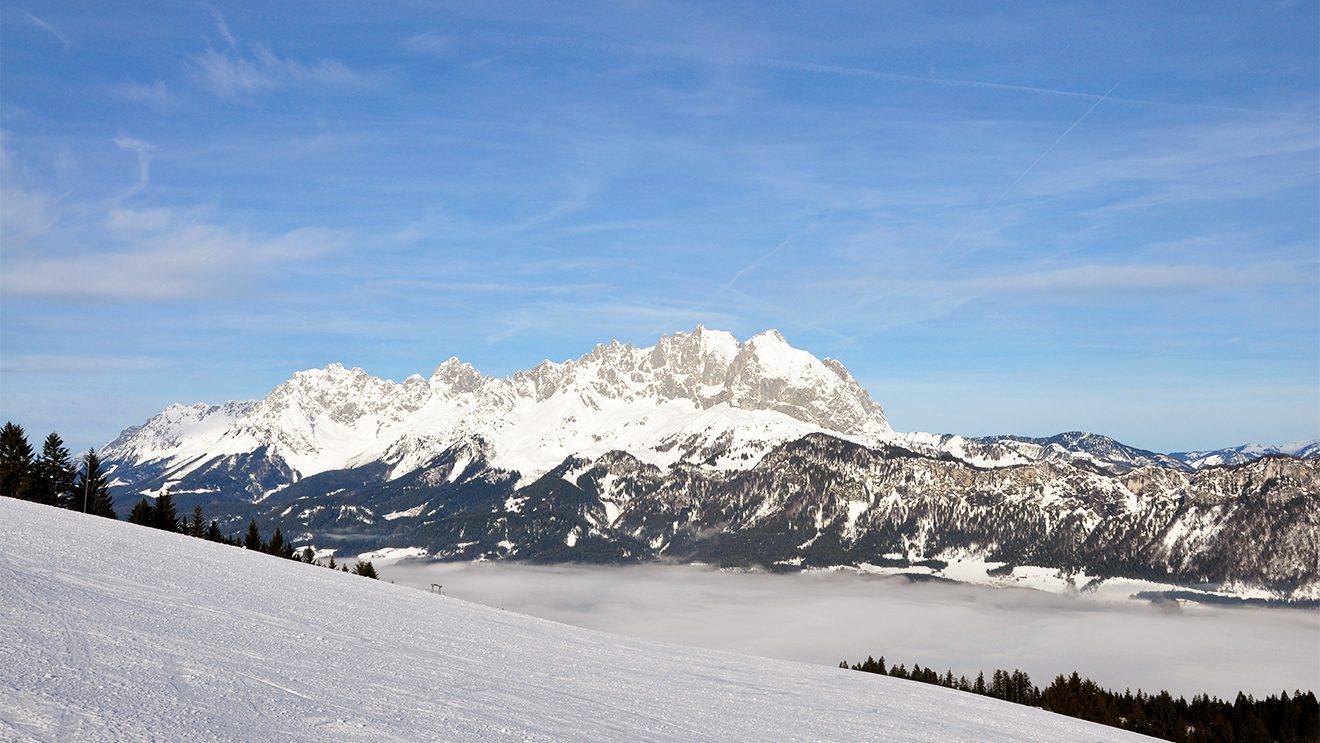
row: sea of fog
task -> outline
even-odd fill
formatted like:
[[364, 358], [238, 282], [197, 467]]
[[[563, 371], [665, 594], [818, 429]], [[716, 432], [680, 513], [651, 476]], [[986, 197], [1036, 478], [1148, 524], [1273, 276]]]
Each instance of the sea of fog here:
[[1320, 610], [1116, 602], [1016, 588], [995, 588], [833, 572], [777, 574], [720, 571], [696, 566], [550, 567], [503, 563], [443, 563], [407, 560], [377, 565], [383, 579], [428, 590], [432, 583], [442, 584], [445, 598], [458, 598], [555, 621], [620, 634], [747, 654], [827, 664], [885, 656], [888, 662], [931, 666], [973, 678], [978, 669], [1021, 668], [1041, 687], [1058, 674], [1076, 670], [1107, 687], [1168, 691], [1180, 696], [1206, 692], [1229, 699], [1240, 690], [1256, 696], [1301, 688], [1320, 692]]

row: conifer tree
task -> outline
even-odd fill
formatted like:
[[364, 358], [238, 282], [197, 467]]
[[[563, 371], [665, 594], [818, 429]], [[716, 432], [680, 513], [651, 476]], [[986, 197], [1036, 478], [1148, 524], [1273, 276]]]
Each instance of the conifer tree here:
[[334, 557], [333, 552], [329, 557], [327, 564], [327, 567], [331, 569], [331, 570], [335, 570], [338, 566]]
[[217, 520], [211, 520], [210, 524], [205, 531], [205, 539], [214, 542], [224, 542], [225, 540], [223, 533], [219, 529]]
[[174, 532], [180, 531], [178, 514], [171, 493], [166, 489], [156, 498], [154, 526], [159, 529]]
[[46, 504], [69, 507], [76, 474], [76, 470], [70, 460], [70, 454], [60, 436], [52, 431], [44, 441], [42, 453], [35, 463], [35, 471], [36, 491], [33, 499]]
[[244, 547], [249, 550], [263, 551], [265, 545], [261, 538], [255, 519], [250, 522], [244, 542]]
[[353, 571], [354, 574], [374, 579], [378, 579], [378, 576], [371, 562], [359, 560], [356, 564]]
[[283, 536], [280, 527], [277, 525], [273, 534], [266, 546], [266, 550], [269, 554], [277, 556], [284, 556], [285, 544]]
[[8, 421], [0, 430], [0, 495], [28, 500], [32, 498], [34, 468], [33, 451], [22, 427]]
[[127, 520], [134, 524], [151, 527], [155, 527], [155, 510], [151, 504], [143, 497], [131, 510]]
[[314, 564], [315, 560], [315, 553], [312, 547], [308, 544], [301, 552], [299, 557], [302, 562], [309, 564]]
[[195, 505], [191, 519], [187, 522], [186, 533], [195, 538], [206, 538], [207, 528], [204, 514], [200, 505]]
[[101, 469], [101, 462], [95, 451], [89, 449], [83, 458], [83, 467], [79, 480], [75, 482], [74, 489], [75, 499], [81, 496], [84, 511], [91, 514], [111, 518], [117, 518], [104, 473]]

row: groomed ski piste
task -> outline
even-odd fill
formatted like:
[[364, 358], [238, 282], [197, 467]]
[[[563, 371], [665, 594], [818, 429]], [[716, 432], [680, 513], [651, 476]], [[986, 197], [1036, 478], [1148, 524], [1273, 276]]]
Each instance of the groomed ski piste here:
[[101, 518], [0, 497], [0, 675], [0, 739], [67, 741], [189, 740], [699, 741], [1117, 741], [1149, 738], [1051, 713], [934, 686], [836, 668], [729, 654], [618, 636], [545, 621], [405, 587]]

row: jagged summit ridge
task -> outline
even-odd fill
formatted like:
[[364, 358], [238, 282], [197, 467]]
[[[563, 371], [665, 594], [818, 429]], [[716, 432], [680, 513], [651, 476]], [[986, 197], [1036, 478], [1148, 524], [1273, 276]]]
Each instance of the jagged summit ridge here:
[[407, 450], [407, 461], [418, 464], [460, 442], [477, 442], [492, 465], [530, 476], [549, 470], [569, 455], [597, 456], [614, 448], [627, 451], [650, 463], [667, 466], [678, 461], [703, 461], [716, 466], [749, 466], [769, 447], [816, 431], [872, 443], [892, 433], [880, 408], [840, 363], [792, 347], [777, 331], [766, 331], [740, 343], [732, 334], [699, 326], [693, 332], [661, 337], [653, 346], [639, 348], [616, 341], [600, 345], [577, 359], [556, 363], [548, 361], [506, 377], [489, 377], [454, 356], [439, 364], [429, 377], [414, 374], [398, 384], [340, 364], [297, 372], [262, 400], [180, 410], [174, 405], [142, 426], [127, 430], [103, 450], [106, 456], [132, 465], [159, 459], [164, 470], [204, 455], [241, 455], [261, 450], [280, 459], [301, 476], [389, 458]]

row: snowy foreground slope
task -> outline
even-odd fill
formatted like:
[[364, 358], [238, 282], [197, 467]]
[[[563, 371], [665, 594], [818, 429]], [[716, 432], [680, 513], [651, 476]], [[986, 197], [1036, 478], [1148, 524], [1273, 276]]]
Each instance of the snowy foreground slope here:
[[0, 739], [77, 740], [759, 740], [1086, 741], [1143, 739], [1126, 732], [947, 689], [851, 671], [705, 651], [588, 631], [211, 543], [5, 498], [0, 504], [0, 654]]

